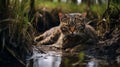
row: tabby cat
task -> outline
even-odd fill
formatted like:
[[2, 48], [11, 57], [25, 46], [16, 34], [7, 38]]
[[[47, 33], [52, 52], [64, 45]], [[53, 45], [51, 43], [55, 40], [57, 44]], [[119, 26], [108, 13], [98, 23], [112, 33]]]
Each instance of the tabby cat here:
[[94, 29], [89, 25], [88, 25], [84, 22], [85, 20], [85, 14], [77, 13], [71, 13], [67, 14], [60, 14], [60, 25], [52, 28], [40, 35], [36, 37], [35, 37], [34, 41], [36, 42], [38, 41], [37, 45], [51, 45], [52, 43], [52, 46], [59, 48], [71, 48], [77, 45], [84, 44], [88, 44], [92, 45], [96, 44], [97, 40], [97, 37]]

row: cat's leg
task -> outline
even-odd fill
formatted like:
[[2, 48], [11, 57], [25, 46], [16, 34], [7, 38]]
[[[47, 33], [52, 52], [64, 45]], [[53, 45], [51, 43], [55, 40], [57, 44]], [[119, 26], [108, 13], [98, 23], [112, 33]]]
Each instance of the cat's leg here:
[[95, 45], [98, 41], [98, 37], [96, 33], [94, 28], [89, 25], [87, 25], [87, 35], [89, 38], [86, 42], [86, 44], [91, 44]]
[[50, 37], [46, 37], [46, 38], [37, 43], [37, 45], [49, 45], [47, 44], [52, 43], [52, 38]]
[[42, 35], [40, 35], [34, 38], [34, 42], [37, 42], [43, 39], [45, 37]]
[[71, 48], [70, 52], [79, 52], [83, 50], [84, 50], [84, 46], [86, 45], [83, 44], [79, 44], [77, 45], [72, 48]]
[[53, 44], [52, 45], [52, 46], [58, 48], [62, 48], [62, 42], [57, 42]]
[[96, 45], [98, 41], [96, 40], [98, 39], [94, 38], [91, 37], [89, 38], [85, 41], [85, 44], [94, 45]]
[[59, 35], [57, 34], [52, 34], [49, 36], [37, 43], [37, 45], [49, 45], [54, 43], [54, 41], [55, 43], [57, 39], [58, 40]]
[[52, 34], [48, 32], [50, 31], [49, 30], [40, 35], [34, 38], [34, 42], [38, 42], [46, 38], [47, 37], [48, 37]]
[[52, 46], [58, 48], [62, 48], [63, 41], [64, 35], [62, 33], [56, 43], [52, 44]]

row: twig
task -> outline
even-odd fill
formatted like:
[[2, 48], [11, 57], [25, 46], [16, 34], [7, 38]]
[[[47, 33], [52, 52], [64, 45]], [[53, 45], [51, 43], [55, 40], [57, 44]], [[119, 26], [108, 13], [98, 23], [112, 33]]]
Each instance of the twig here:
[[0, 21], [0, 23], [11, 21], [11, 23], [14, 22], [18, 21], [14, 19], [4, 19]]

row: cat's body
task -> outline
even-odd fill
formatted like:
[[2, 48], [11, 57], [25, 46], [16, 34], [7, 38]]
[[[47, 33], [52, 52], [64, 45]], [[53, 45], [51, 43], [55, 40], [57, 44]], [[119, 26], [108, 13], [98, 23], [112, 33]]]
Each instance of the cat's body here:
[[61, 23], [60, 24], [59, 26], [54, 27], [40, 35], [41, 36], [37, 36], [34, 40], [36, 41], [38, 40], [40, 41], [36, 44], [39, 45], [49, 45], [51, 44], [56, 47], [61, 48], [71, 48], [77, 45], [84, 44], [92, 44], [92, 45], [96, 43], [97, 41], [97, 37], [95, 33], [95, 31], [91, 26], [84, 23], [84, 16], [83, 18], [82, 14], [78, 13], [69, 13], [71, 14], [66, 14], [60, 18]]

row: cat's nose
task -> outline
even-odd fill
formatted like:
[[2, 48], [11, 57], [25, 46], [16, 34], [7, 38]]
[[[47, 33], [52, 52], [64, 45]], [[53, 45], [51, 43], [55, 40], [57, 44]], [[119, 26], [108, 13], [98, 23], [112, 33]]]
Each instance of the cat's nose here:
[[73, 26], [74, 27], [70, 27], [70, 31], [73, 33], [75, 31], [75, 27]]

